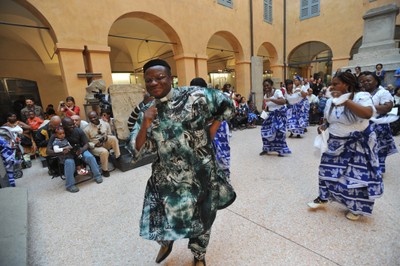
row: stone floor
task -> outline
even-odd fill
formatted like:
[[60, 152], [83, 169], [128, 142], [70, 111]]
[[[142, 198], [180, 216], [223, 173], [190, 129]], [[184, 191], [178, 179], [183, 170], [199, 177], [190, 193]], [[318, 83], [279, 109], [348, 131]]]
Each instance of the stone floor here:
[[[317, 170], [319, 161], [319, 154], [313, 147], [316, 128], [312, 126], [304, 138], [287, 140], [293, 155], [282, 158], [275, 155], [259, 156], [261, 151], [260, 127], [233, 132], [231, 179], [238, 195], [236, 202], [226, 209], [219, 212], [214, 225], [206, 259], [208, 265], [400, 265], [400, 209], [399, 154], [388, 157], [385, 178], [385, 192], [382, 198], [377, 200], [372, 217], [363, 217], [355, 223], [344, 218], [346, 210], [340, 204], [330, 203], [327, 208], [315, 211], [309, 210], [306, 203], [317, 196], [318, 186]], [[89, 181], [79, 185], [80, 193], [73, 194], [65, 191], [64, 181], [58, 178], [52, 179], [47, 174], [47, 169], [41, 167], [40, 162], [35, 160], [32, 168], [24, 170], [24, 177], [17, 181], [17, 186], [28, 188], [28, 265], [139, 265], [157, 265], [154, 261], [159, 248], [158, 244], [139, 237], [138, 228], [145, 186], [151, 171], [150, 164], [124, 173], [116, 170], [101, 184]], [[161, 265], [192, 265], [193, 258], [187, 247], [187, 239], [177, 241], [171, 254]], [[396, 143], [400, 144], [400, 137], [395, 137]]]

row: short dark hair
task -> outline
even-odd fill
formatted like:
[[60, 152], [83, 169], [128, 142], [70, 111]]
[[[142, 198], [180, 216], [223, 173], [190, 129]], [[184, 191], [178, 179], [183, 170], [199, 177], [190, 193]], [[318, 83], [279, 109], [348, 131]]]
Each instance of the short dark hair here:
[[197, 86], [207, 88], [207, 84], [205, 80], [204, 79], [200, 77], [195, 77], [197, 78], [192, 79], [190, 83], [190, 86]]
[[369, 76], [369, 75], [371, 76], [377, 81], [378, 87], [381, 85], [381, 81], [378, 77], [374, 72], [366, 71], [364, 71], [360, 73], [359, 78], [362, 76]]
[[75, 104], [75, 100], [74, 99], [72, 96], [68, 96], [67, 98], [66, 96], [66, 102], [71, 101]]
[[263, 83], [264, 84], [266, 82], [270, 84], [272, 87], [274, 83], [272, 80], [273, 79], [268, 78], [264, 80]]
[[167, 70], [168, 75], [171, 75], [171, 68], [169, 64], [165, 61], [161, 59], [155, 59], [148, 61], [143, 67], [143, 72], [144, 72], [148, 71], [146, 70], [154, 66], [162, 66], [166, 68]]

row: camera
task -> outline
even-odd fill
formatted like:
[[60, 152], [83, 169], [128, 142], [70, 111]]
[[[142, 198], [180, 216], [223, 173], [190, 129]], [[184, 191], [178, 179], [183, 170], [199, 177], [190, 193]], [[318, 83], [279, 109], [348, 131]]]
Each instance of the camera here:
[[61, 107], [65, 107], [65, 103], [61, 103], [60, 105]]
[[93, 94], [94, 92], [94, 98], [98, 100], [100, 109], [101, 109], [101, 112], [106, 111], [110, 111], [112, 117], [112, 106], [110, 102], [106, 100], [106, 95], [102, 93], [103, 92], [99, 89], [98, 91], [92, 91]]

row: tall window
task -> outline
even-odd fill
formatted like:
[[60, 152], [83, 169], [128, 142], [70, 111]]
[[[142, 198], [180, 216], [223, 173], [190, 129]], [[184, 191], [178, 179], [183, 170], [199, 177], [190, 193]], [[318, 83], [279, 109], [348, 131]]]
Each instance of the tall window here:
[[268, 22], [268, 23], [272, 24], [272, 0], [264, 0], [264, 21]]
[[227, 7], [233, 8], [233, 0], [218, 0], [218, 3]]
[[320, 0], [301, 0], [300, 13], [300, 19], [305, 19], [317, 16], [319, 16], [320, 12]]

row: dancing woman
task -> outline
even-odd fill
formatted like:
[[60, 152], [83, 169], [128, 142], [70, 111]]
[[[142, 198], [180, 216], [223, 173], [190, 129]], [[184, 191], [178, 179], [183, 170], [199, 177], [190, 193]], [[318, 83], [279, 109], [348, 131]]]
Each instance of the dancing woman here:
[[264, 121], [261, 128], [261, 135], [263, 143], [263, 149], [260, 155], [268, 154], [268, 152], [277, 152], [279, 157], [281, 157], [287, 154], [291, 154], [291, 152], [287, 145], [286, 140], [286, 123], [287, 119], [286, 115], [287, 109], [285, 105], [286, 101], [283, 95], [281, 90], [273, 88], [273, 82], [270, 78], [263, 81], [263, 86], [265, 94], [264, 99], [266, 103], [266, 107], [269, 111], [269, 115]]
[[303, 100], [307, 97], [307, 93], [303, 91], [299, 88], [293, 89], [293, 81], [289, 79], [285, 81], [287, 92], [285, 96], [288, 103], [287, 110], [287, 128], [290, 133], [291, 138], [295, 133], [299, 139], [303, 135], [307, 126], [307, 122], [306, 117], [304, 113], [304, 104]]
[[385, 161], [387, 156], [397, 153], [398, 151], [395, 144], [389, 122], [384, 123], [387, 117], [388, 119], [388, 113], [392, 110], [394, 100], [392, 96], [389, 91], [380, 86], [381, 80], [374, 73], [367, 71], [360, 73], [359, 80], [362, 89], [371, 94], [374, 105], [376, 109], [376, 114], [375, 118], [373, 122], [371, 121], [374, 130], [377, 136], [378, 148], [378, 156], [381, 170], [382, 174], [385, 173]]
[[[374, 115], [375, 108], [369, 93], [360, 91], [356, 78], [351, 73], [341, 72], [334, 77], [332, 81], [333, 90], [332, 94], [336, 98], [329, 98], [325, 110], [325, 118], [329, 126], [328, 150], [322, 154], [319, 170], [319, 196], [313, 201], [308, 203], [309, 207], [314, 209], [322, 206], [330, 200], [337, 201], [349, 210], [345, 217], [351, 220], [356, 220], [362, 215], [371, 215], [375, 199], [381, 197], [383, 193], [383, 184], [379, 166], [379, 162], [376, 154], [377, 148], [376, 135], [369, 123], [369, 119]], [[326, 129], [327, 125], [323, 125], [318, 128], [319, 132]]]

